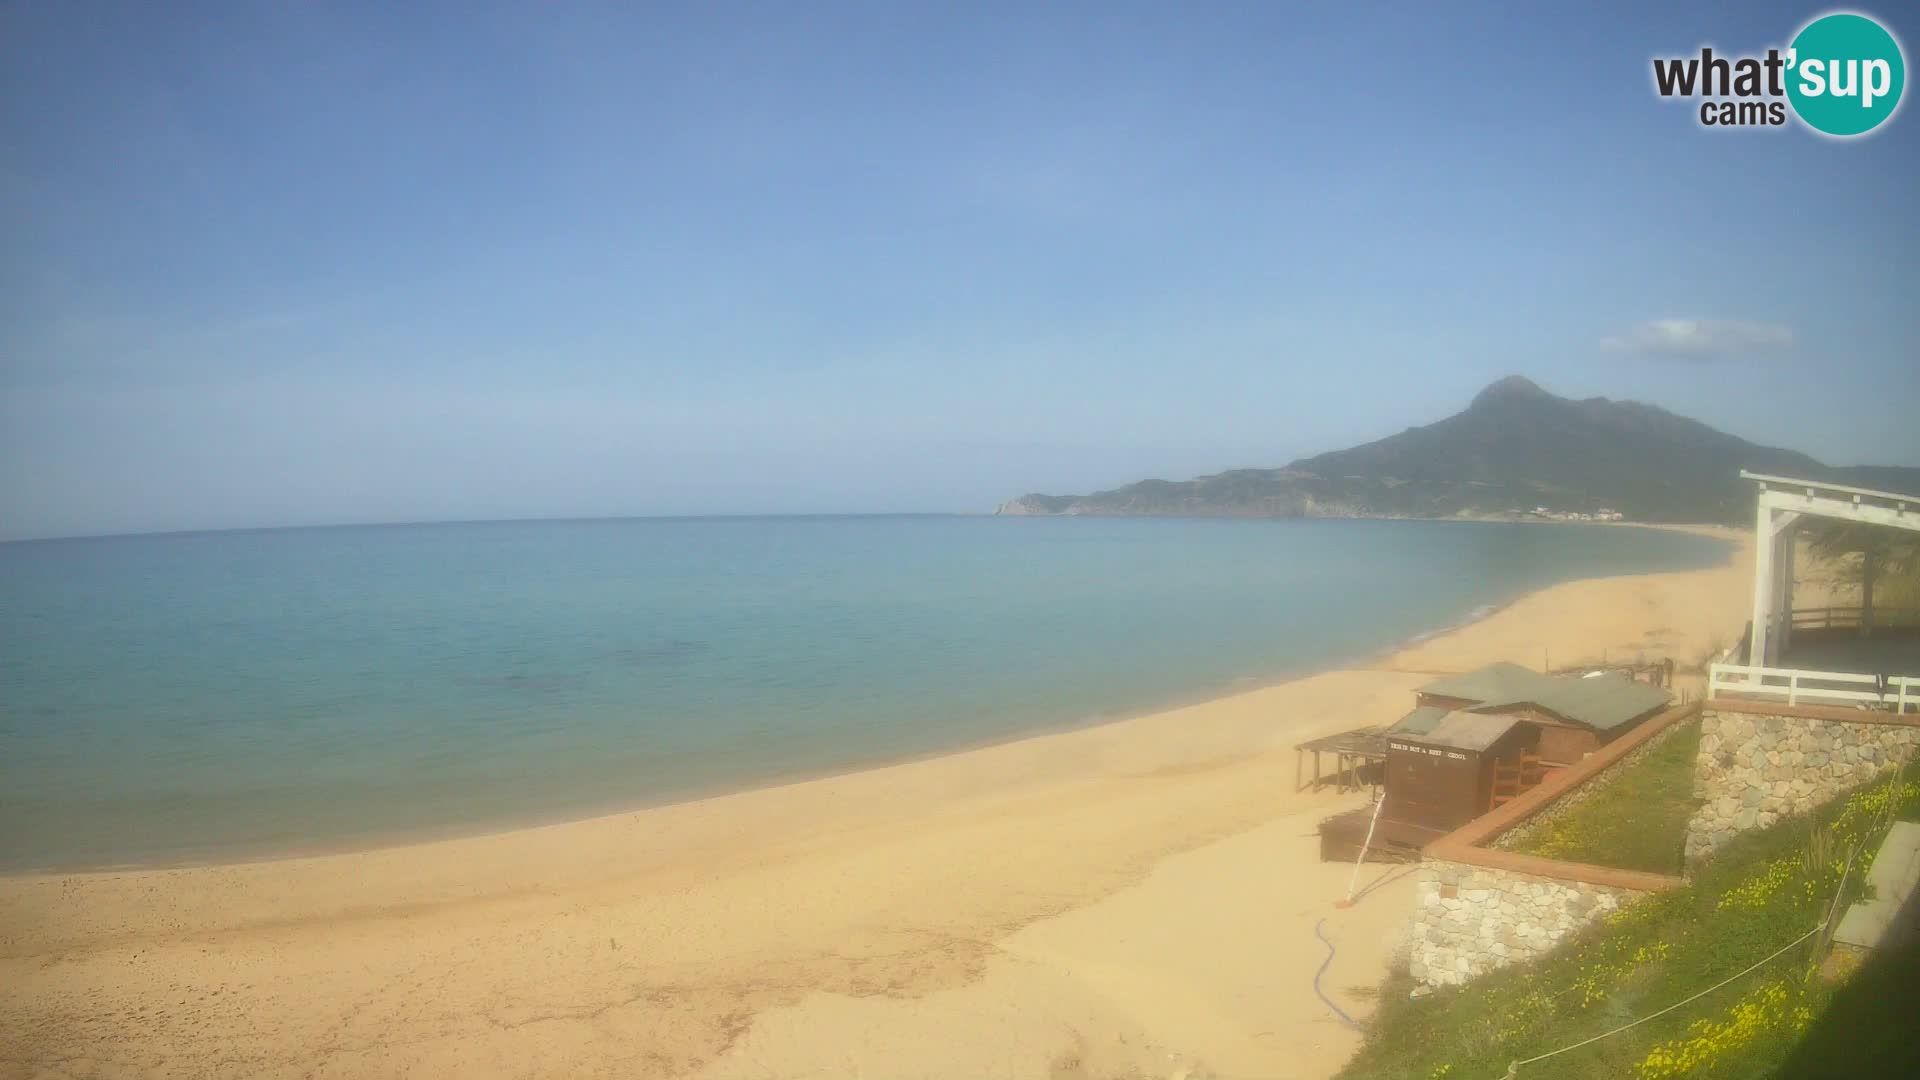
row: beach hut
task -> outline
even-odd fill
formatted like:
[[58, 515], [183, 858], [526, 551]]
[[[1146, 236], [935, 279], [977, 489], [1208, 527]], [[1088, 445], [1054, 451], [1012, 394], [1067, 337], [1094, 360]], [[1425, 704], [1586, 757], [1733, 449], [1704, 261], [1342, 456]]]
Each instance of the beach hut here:
[[1672, 700], [1665, 690], [1610, 670], [1583, 676], [1542, 674], [1512, 663], [1498, 663], [1472, 672], [1440, 679], [1417, 689], [1415, 709], [1376, 737], [1382, 744], [1384, 797], [1376, 826], [1369, 807], [1335, 815], [1320, 825], [1323, 859], [1358, 858], [1370, 828], [1375, 836], [1367, 858], [1401, 858], [1537, 784], [1558, 767], [1572, 764], [1664, 709]]
[[[1543, 733], [1539, 725], [1517, 715], [1458, 711], [1429, 706], [1417, 709], [1387, 732], [1385, 802], [1381, 810], [1381, 821], [1394, 823], [1393, 832], [1424, 842], [1459, 827], [1488, 810], [1500, 795], [1516, 794], [1525, 783], [1520, 774], [1531, 764], [1537, 765], [1535, 751]], [[1502, 785], [1510, 777], [1517, 783]]]
[[1364, 844], [1367, 859], [1387, 860], [1411, 857], [1430, 842], [1463, 825], [1539, 780], [1542, 768], [1535, 754], [1542, 728], [1521, 716], [1477, 713], [1428, 705], [1419, 707], [1384, 732], [1384, 789], [1376, 823], [1369, 809], [1357, 809], [1327, 818], [1320, 826], [1322, 859], [1344, 861], [1359, 858]]
[[1673, 699], [1665, 690], [1618, 673], [1604, 672], [1583, 676], [1547, 675], [1510, 663], [1498, 663], [1461, 675], [1448, 677], [1421, 687], [1416, 691], [1418, 707], [1512, 716], [1527, 720], [1540, 728], [1536, 754], [1549, 765], [1572, 764], [1664, 709]]

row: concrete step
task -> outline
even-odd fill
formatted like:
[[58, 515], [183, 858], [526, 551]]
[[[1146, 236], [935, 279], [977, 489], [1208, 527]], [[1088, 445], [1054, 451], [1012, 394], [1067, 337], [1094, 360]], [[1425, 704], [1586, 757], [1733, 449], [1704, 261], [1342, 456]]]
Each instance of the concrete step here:
[[1872, 870], [1867, 879], [1873, 890], [1873, 899], [1855, 903], [1843, 917], [1834, 937], [1838, 943], [1869, 949], [1899, 945], [1920, 936], [1920, 850], [1920, 822], [1897, 822], [1891, 827], [1876, 856]]

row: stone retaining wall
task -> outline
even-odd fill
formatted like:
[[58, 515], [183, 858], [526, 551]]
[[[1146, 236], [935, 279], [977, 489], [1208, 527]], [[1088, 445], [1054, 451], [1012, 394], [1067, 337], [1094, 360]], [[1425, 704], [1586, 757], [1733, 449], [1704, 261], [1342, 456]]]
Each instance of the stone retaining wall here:
[[1536, 957], [1554, 947], [1574, 932], [1646, 892], [1536, 876], [1451, 862], [1429, 861], [1426, 865], [1427, 879], [1421, 882], [1411, 929], [1410, 975], [1425, 989], [1460, 984], [1503, 965]]
[[1702, 713], [1702, 737], [1696, 761], [1693, 794], [1704, 802], [1689, 821], [1685, 850], [1689, 863], [1706, 857], [1744, 830], [1766, 827], [1785, 816], [1806, 811], [1912, 757], [1920, 741], [1920, 727], [1901, 722], [1839, 720], [1785, 712], [1777, 713], [1719, 708], [1709, 701]]

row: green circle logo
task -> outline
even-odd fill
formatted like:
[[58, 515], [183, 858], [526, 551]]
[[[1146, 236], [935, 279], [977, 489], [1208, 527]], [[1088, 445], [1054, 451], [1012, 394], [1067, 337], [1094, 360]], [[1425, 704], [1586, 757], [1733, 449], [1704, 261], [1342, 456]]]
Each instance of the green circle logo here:
[[1795, 113], [1811, 128], [1830, 136], [1849, 137], [1864, 134], [1884, 123], [1898, 108], [1904, 86], [1904, 57], [1896, 39], [1876, 21], [1858, 14], [1835, 12], [1812, 21], [1792, 41], [1788, 55], [1788, 96]]

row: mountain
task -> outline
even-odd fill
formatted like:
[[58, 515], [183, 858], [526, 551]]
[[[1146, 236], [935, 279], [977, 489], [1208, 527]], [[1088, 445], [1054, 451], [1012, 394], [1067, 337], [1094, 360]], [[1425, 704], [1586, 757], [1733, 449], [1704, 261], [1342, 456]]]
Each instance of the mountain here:
[[1306, 458], [1277, 469], [1240, 469], [1186, 481], [1147, 480], [1087, 496], [1027, 494], [1001, 505], [1000, 514], [1321, 517], [1432, 517], [1495, 516], [1542, 507], [1565, 512], [1621, 511], [1629, 520], [1726, 523], [1747, 521], [1754, 501], [1754, 486], [1737, 475], [1743, 470], [1920, 494], [1920, 468], [1888, 466], [1830, 467], [1796, 451], [1758, 445], [1657, 407], [1633, 401], [1561, 399], [1518, 375], [1500, 379], [1478, 394], [1464, 412], [1367, 444]]

